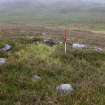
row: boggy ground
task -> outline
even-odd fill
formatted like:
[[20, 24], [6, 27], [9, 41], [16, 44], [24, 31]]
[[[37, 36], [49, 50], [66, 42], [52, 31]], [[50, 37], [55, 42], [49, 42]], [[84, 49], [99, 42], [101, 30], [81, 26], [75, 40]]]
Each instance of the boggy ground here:
[[[24, 26], [20, 25], [9, 25], [11, 26], [5, 25], [7, 26], [0, 26], [0, 40], [5, 39], [3, 40], [10, 39], [14, 39], [12, 40], [21, 39], [28, 38], [32, 39], [38, 37], [39, 39], [39, 37], [43, 39], [43, 40], [46, 39], [51, 39], [59, 41], [64, 41], [64, 29], [66, 28], [62, 27], [56, 27], [58, 26], [53, 27], [49, 26], [43, 27], [45, 26], [28, 26], [22, 25]], [[82, 27], [77, 28], [73, 27], [69, 27], [67, 28], [68, 32], [68, 43], [84, 43], [84, 44], [96, 46], [104, 48], [105, 46], [105, 35], [104, 31], [93, 31], [88, 29], [90, 28], [87, 28], [87, 29], [82, 26]]]

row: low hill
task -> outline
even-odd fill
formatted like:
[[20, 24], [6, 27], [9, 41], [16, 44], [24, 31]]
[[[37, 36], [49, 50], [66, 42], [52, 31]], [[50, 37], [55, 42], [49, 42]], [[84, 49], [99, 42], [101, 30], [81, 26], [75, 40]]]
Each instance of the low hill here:
[[6, 0], [2, 0], [2, 2], [0, 2], [0, 23], [22, 23], [43, 24], [62, 24], [79, 23], [105, 23], [105, 6], [104, 1], [98, 2], [92, 2], [85, 0], [56, 0], [52, 1], [40, 0], [20, 0], [8, 0], [8, 3]]

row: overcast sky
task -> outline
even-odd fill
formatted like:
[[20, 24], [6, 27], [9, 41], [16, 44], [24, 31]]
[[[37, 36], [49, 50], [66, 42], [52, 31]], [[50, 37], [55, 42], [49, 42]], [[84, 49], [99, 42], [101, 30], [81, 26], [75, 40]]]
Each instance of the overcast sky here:
[[[38, 1], [46, 2], [50, 2], [61, 1], [80, 1], [78, 0], [37, 0]], [[105, 3], [105, 0], [80, 0], [83, 1], [93, 2], [100, 3]], [[13, 2], [18, 1], [26, 1], [24, 0], [0, 0], [0, 2], [4, 2], [15, 1]], [[36, 0], [29, 0], [30, 1], [36, 1]]]
[[[105, 2], [105, 0], [83, 0], [83, 1], [96, 2]], [[38, 0], [41, 1], [48, 1], [46, 2], [51, 1], [63, 1], [61, 0]], [[19, 1], [17, 0], [0, 0], [0, 2], [4, 1], [2, 2], [7, 1]], [[69, 1], [73, 1], [75, 0], [71, 0]], [[28, 0], [30, 1], [32, 0], [30, 0]], [[65, 1], [67, 1], [65, 0], [63, 0]], [[22, 1], [23, 0], [21, 0], [21, 1]], [[26, 0], [24, 0], [24, 1], [25, 1]], [[36, 0], [33, 0], [34, 1]], [[68, 1], [70, 0], [67, 0]]]

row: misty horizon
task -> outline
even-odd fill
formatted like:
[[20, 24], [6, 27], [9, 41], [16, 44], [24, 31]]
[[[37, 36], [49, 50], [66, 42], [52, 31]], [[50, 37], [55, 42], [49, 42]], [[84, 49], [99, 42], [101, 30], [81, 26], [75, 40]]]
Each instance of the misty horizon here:
[[90, 23], [92, 22], [97, 23], [101, 21], [101, 22], [105, 22], [105, 1], [103, 0], [0, 0], [0, 22], [9, 23], [28, 23], [32, 22], [33, 23], [43, 23], [56, 24], [57, 21], [59, 24], [79, 22]]

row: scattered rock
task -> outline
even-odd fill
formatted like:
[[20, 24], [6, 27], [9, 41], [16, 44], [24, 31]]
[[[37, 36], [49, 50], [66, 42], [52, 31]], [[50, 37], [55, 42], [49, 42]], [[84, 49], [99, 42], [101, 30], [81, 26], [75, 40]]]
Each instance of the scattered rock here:
[[0, 65], [2, 65], [6, 63], [6, 59], [4, 58], [0, 58]]
[[41, 80], [41, 77], [37, 75], [35, 75], [32, 77], [32, 81], [36, 82], [37, 81]]
[[3, 47], [5, 48], [1, 48], [0, 51], [8, 51], [12, 49], [12, 46], [8, 44], [7, 44]]
[[48, 35], [48, 33], [43, 32], [42, 35]]
[[72, 84], [62, 84], [56, 88], [58, 92], [59, 93], [63, 95], [64, 94], [71, 94], [74, 90], [72, 86], [70, 85]]
[[53, 46], [57, 44], [57, 42], [51, 39], [47, 39], [49, 40], [44, 40], [44, 43], [50, 46]]
[[78, 49], [83, 48], [87, 48], [87, 45], [81, 44], [73, 44], [72, 47]]
[[46, 39], [48, 40], [44, 40], [44, 43], [50, 46], [59, 45], [59, 44], [63, 44], [63, 42], [54, 40], [52, 39]]
[[103, 49], [98, 47], [95, 49], [97, 52], [103, 52]]
[[63, 44], [64, 43], [60, 41], [59, 44]]

